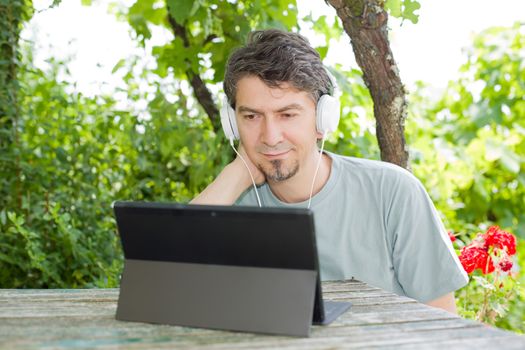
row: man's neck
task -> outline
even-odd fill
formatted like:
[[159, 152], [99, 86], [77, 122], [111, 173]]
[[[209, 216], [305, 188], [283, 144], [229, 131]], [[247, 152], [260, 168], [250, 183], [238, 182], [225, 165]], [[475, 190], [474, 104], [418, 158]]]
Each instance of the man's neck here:
[[[273, 194], [281, 201], [287, 203], [296, 203], [305, 201], [310, 198], [310, 191], [317, 167], [318, 157], [318, 152], [315, 156], [310, 158], [310, 161], [291, 178], [285, 181], [268, 183]], [[323, 153], [313, 189], [312, 197], [313, 196], [318, 193], [324, 186], [328, 180], [331, 171], [332, 159], [327, 155]]]

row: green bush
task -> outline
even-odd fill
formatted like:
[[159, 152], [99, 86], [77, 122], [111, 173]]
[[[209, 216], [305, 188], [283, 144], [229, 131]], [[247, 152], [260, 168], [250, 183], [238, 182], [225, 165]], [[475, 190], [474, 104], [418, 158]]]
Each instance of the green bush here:
[[[523, 300], [525, 281], [524, 266], [525, 214], [525, 120], [525, 67], [523, 63], [525, 48], [525, 37], [522, 24], [517, 24], [510, 28], [495, 28], [489, 29], [477, 36], [470, 51], [467, 63], [463, 65], [460, 79], [450, 83], [442, 98], [434, 102], [424, 95], [425, 87], [422, 83], [417, 93], [412, 94], [406, 133], [412, 156], [412, 165], [415, 175], [421, 179], [442, 215], [447, 227], [459, 235], [464, 242], [468, 242], [490, 225], [495, 224], [515, 234], [518, 240], [518, 252], [516, 258], [515, 281], [507, 283], [506, 287], [517, 290], [510, 300], [506, 298], [505, 289], [498, 289], [500, 301], [493, 304], [497, 317], [485, 321], [498, 326], [525, 333], [525, 311]], [[474, 317], [483, 300], [484, 282], [478, 278], [472, 280], [466, 288], [458, 292], [460, 309], [463, 316]]]

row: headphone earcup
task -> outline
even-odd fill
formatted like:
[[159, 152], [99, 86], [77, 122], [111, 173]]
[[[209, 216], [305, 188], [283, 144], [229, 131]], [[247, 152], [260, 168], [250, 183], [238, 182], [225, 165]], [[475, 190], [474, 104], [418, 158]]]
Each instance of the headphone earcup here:
[[339, 122], [340, 116], [340, 108], [341, 108], [339, 99], [329, 95], [322, 95], [317, 103], [316, 122], [317, 131], [323, 134], [330, 132], [334, 132], [337, 128]]
[[236, 121], [235, 112], [228, 102], [227, 97], [225, 97], [221, 108], [220, 113], [221, 124], [224, 132], [227, 139], [232, 140], [239, 140], [239, 133], [237, 127]]

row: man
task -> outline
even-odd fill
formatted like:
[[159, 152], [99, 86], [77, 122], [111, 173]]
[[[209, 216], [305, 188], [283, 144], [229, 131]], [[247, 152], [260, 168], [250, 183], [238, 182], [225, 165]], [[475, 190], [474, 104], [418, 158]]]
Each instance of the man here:
[[333, 93], [334, 87], [317, 53], [301, 35], [275, 30], [251, 32], [245, 47], [239, 49], [230, 57], [225, 74], [224, 89], [229, 103], [234, 110], [234, 120], [240, 141], [239, 154], [200, 195], [193, 199], [192, 204], [257, 205], [250, 172], [258, 186], [263, 206], [290, 207], [307, 207], [311, 195], [311, 208], [314, 214], [322, 280], [358, 279], [382, 288], [455, 313], [456, 309], [453, 292], [467, 283], [468, 279], [457, 258], [436, 210], [421, 183], [411, 174], [398, 166], [383, 162], [347, 157], [325, 152], [320, 156], [317, 142], [325, 136], [316, 124], [317, 105], [321, 96]]

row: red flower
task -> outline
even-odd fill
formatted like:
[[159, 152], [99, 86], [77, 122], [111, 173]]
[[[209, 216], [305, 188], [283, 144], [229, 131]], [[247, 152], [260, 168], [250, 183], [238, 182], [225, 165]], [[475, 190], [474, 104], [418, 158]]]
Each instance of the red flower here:
[[448, 235], [451, 241], [454, 242], [456, 239], [455, 235], [451, 232], [453, 231], [448, 231]]
[[488, 254], [487, 249], [473, 245], [469, 245], [462, 248], [460, 254], [459, 259], [463, 267], [467, 273], [472, 273], [476, 269], [481, 269], [484, 274], [492, 273], [495, 268], [491, 258]]
[[516, 252], [516, 239], [514, 235], [508, 232], [502, 230], [497, 226], [491, 226], [486, 232], [483, 236], [484, 240], [487, 247], [493, 246], [495, 248], [501, 249], [505, 249], [509, 255], [514, 255]]
[[503, 271], [505, 272], [509, 271], [512, 267], [513, 266], [513, 262], [507, 258], [508, 259], [502, 259], [498, 264], [499, 268]]

